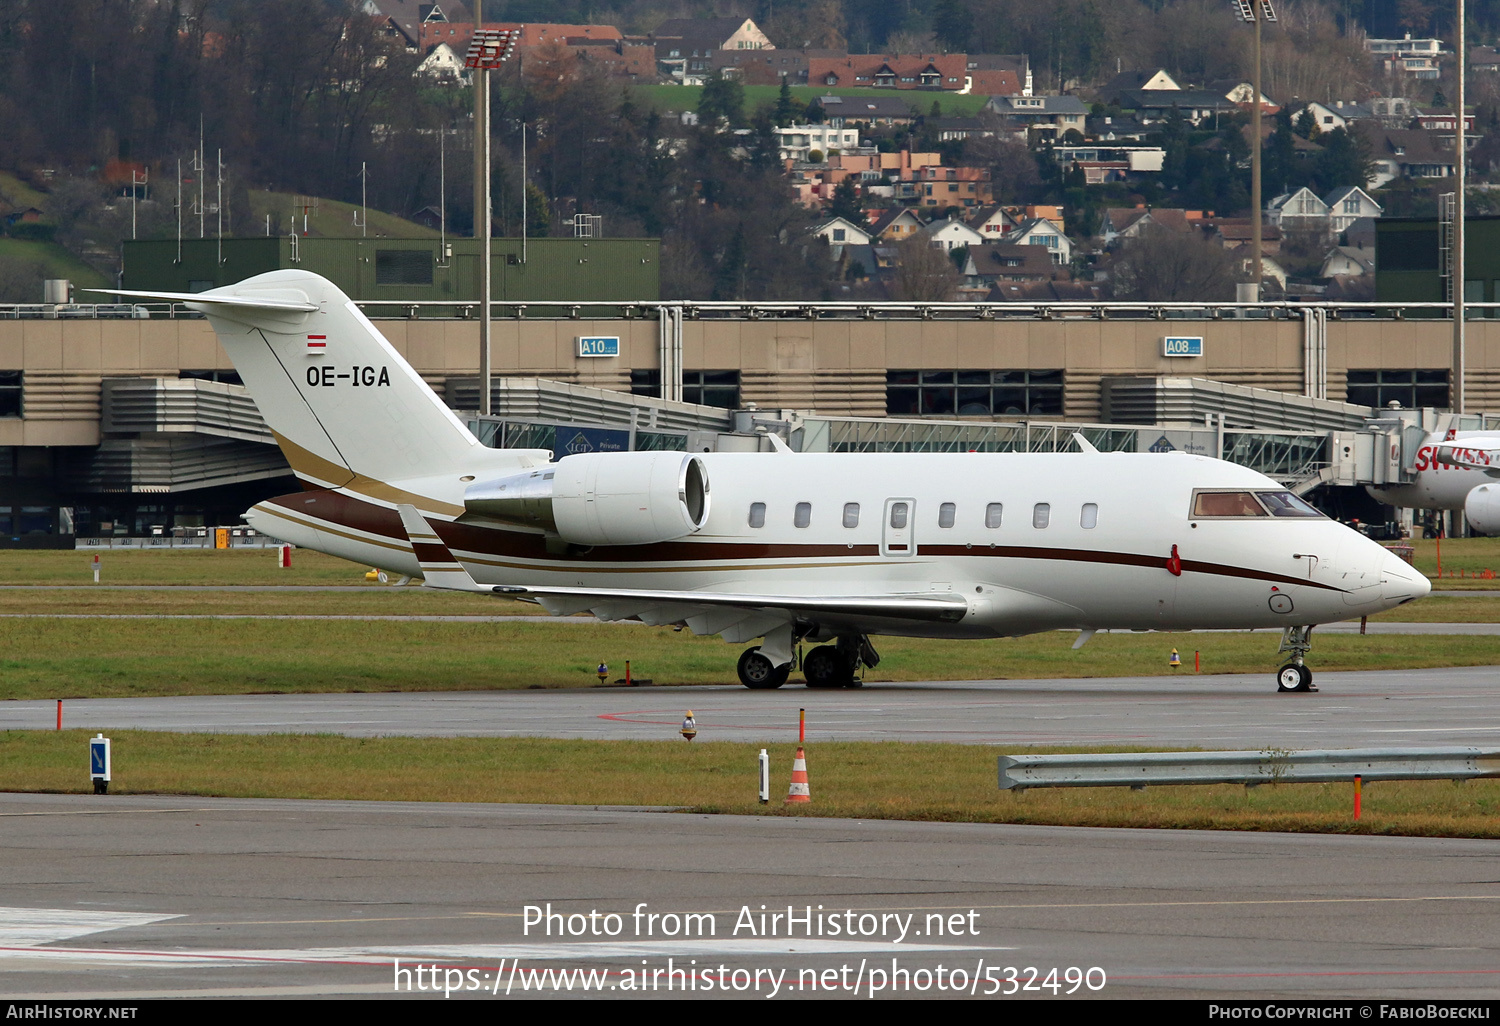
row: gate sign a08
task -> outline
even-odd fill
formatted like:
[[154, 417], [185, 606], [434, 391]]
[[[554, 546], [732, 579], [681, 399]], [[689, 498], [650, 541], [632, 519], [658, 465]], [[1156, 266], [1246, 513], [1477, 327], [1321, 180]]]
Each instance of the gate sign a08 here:
[[1166, 357], [1201, 357], [1203, 353], [1203, 337], [1167, 336], [1162, 339], [1163, 346], [1162, 355]]

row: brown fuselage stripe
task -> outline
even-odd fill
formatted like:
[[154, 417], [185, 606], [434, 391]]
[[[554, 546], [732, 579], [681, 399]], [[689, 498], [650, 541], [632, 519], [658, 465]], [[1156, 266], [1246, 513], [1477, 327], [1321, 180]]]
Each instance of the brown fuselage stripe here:
[[[634, 546], [595, 546], [571, 558], [548, 551], [544, 535], [444, 521], [428, 521], [447, 548], [499, 558], [473, 560], [491, 565], [541, 570], [585, 570], [589, 572], [618, 572], [605, 567], [581, 566], [585, 554], [587, 563], [686, 563], [710, 560], [739, 561], [763, 559], [798, 560], [879, 556], [878, 545], [717, 543], [680, 541]], [[408, 538], [397, 511], [343, 493], [306, 491], [265, 500], [290, 511], [403, 542]], [[1166, 571], [1168, 557], [1107, 551], [1004, 545], [918, 545], [919, 556], [992, 557], [1133, 566]], [[1345, 590], [1323, 583], [1267, 571], [1182, 558], [1181, 571], [1254, 580], [1340, 592]], [[527, 566], [506, 561], [504, 557], [540, 562], [551, 566]], [[809, 568], [822, 564], [792, 563], [793, 568]], [[684, 570], [711, 570], [715, 568], [690, 566]]]

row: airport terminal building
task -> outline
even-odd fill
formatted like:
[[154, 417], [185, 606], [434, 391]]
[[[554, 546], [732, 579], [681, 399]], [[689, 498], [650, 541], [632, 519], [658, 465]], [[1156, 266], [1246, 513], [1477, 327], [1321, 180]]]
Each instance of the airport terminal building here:
[[[965, 304], [674, 303], [657, 299], [649, 284], [618, 272], [621, 262], [655, 259], [656, 249], [637, 246], [598, 277], [556, 298], [519, 289], [497, 294], [492, 332], [492, 419], [474, 427], [489, 445], [542, 445], [565, 453], [591, 447], [756, 447], [756, 434], [774, 431], [802, 450], [1066, 447], [1078, 427], [1104, 449], [1188, 448], [1246, 462], [1308, 494], [1388, 481], [1412, 470], [1407, 455], [1374, 461], [1380, 437], [1411, 449], [1412, 432], [1440, 426], [1484, 427], [1481, 411], [1500, 410], [1500, 322], [1480, 315], [1467, 323], [1462, 367], [1466, 418], [1447, 417], [1459, 371], [1451, 324], [1434, 305], [1408, 301], [1373, 305]], [[198, 528], [240, 524], [239, 514], [257, 499], [298, 487], [206, 320], [177, 304], [36, 305], [0, 310], [0, 545], [64, 545], [76, 538], [193, 536]], [[455, 410], [478, 409], [478, 325], [473, 302], [459, 293], [434, 299], [376, 297], [383, 240], [372, 240], [350, 258], [372, 276], [353, 296], [393, 345]], [[171, 282], [187, 292], [219, 281]], [[605, 301], [616, 288], [643, 298]], [[592, 258], [581, 249], [553, 262]]]

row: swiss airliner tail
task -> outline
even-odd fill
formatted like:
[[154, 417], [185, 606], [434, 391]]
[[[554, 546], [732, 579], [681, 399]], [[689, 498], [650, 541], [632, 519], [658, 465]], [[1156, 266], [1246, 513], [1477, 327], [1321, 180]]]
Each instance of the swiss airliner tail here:
[[293, 468], [304, 481], [328, 487], [344, 486], [362, 477], [385, 483], [461, 471], [479, 461], [493, 464], [495, 453], [483, 446], [345, 294], [326, 278], [303, 270], [277, 270], [222, 288], [196, 294], [117, 292], [113, 294], [182, 302], [206, 315]]

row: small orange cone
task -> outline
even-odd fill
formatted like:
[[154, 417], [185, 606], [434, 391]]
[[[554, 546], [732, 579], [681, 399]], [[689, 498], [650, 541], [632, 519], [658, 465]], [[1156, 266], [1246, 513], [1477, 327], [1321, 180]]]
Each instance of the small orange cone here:
[[785, 800], [785, 804], [800, 803], [811, 803], [804, 748], [799, 746], [794, 761], [790, 786], [788, 794]]

